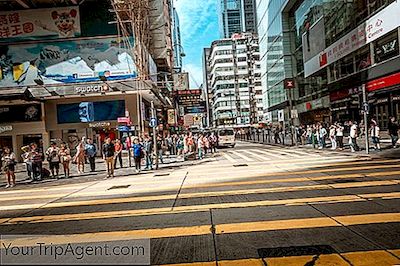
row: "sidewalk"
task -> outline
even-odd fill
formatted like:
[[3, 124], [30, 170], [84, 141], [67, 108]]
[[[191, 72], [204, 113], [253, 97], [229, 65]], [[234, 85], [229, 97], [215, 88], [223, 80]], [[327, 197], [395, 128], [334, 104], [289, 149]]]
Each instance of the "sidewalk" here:
[[290, 136], [285, 136], [285, 145], [281, 144], [277, 144], [272, 141], [269, 142], [268, 138], [264, 135], [264, 143], [262, 137], [261, 133], [259, 139], [258, 135], [253, 135], [253, 140], [245, 140], [241, 139], [239, 140], [244, 141], [269, 145], [282, 147], [289, 148], [308, 149], [313, 150], [317, 152], [322, 152], [322, 151], [341, 154], [345, 153], [371, 157], [371, 158], [382, 157], [400, 157], [400, 149], [393, 149], [392, 146], [390, 137], [384, 133], [380, 141], [382, 151], [375, 150], [375, 147], [370, 138], [369, 143], [369, 154], [366, 154], [366, 143], [365, 136], [357, 138], [357, 143], [360, 149], [359, 151], [352, 153], [348, 142], [348, 137], [344, 137], [344, 151], [330, 149], [331, 145], [330, 140], [327, 140], [327, 147], [323, 149], [319, 149], [317, 144], [314, 149], [313, 144], [301, 145], [291, 145], [292, 142]]
[[[76, 165], [72, 164], [70, 166], [71, 175], [69, 179], [64, 178], [62, 165], [60, 165], [60, 171], [59, 171], [61, 179], [53, 179], [52, 177], [39, 181], [32, 182], [28, 177], [24, 163], [18, 163], [16, 166], [16, 174], [17, 188], [21, 185], [38, 184], [46, 183], [63, 182], [69, 180], [76, 181], [78, 180], [87, 181], [104, 178], [106, 175], [106, 167], [104, 161], [100, 158], [96, 158], [96, 171], [91, 173], [89, 164], [85, 164], [85, 170], [84, 174], [77, 174]], [[205, 159], [201, 160], [184, 161], [182, 157], [178, 158], [177, 156], [164, 156], [164, 164], [159, 163], [159, 169], [155, 171], [155, 166], [153, 166], [153, 170], [143, 170], [146, 164], [142, 164], [142, 170], [139, 174], [162, 173], [166, 170], [182, 167], [196, 165], [211, 161], [217, 154], [208, 154]], [[115, 171], [115, 177], [121, 176], [138, 175], [135, 171], [134, 162], [132, 158], [132, 167], [128, 167], [129, 163], [128, 157], [123, 157], [123, 169], [119, 168], [119, 162], [117, 163], [117, 167]], [[1, 171], [0, 184], [0, 189], [6, 186], [6, 179], [5, 174]], [[49, 170], [48, 162], [44, 162], [43, 167]]]

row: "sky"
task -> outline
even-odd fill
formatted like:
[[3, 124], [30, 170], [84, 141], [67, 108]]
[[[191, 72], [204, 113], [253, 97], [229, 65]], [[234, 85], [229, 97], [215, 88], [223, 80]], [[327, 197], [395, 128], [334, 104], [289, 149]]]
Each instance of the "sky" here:
[[202, 58], [203, 48], [210, 47], [212, 41], [219, 39], [218, 17], [217, 10], [217, 0], [175, 0], [174, 3], [178, 13], [180, 21], [182, 43], [186, 56], [183, 60], [183, 69], [190, 73], [190, 88], [197, 88], [203, 83]]

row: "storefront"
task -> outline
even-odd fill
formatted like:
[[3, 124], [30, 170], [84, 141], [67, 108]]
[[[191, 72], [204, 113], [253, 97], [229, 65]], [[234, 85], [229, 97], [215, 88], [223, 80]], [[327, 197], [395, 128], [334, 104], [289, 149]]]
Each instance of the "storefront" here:
[[328, 95], [324, 97], [320, 98], [312, 101], [306, 102], [296, 105], [296, 109], [297, 109], [301, 125], [302, 124], [312, 124], [318, 122], [322, 122], [326, 123], [331, 122], [331, 113], [329, 107], [330, 100]]
[[360, 108], [360, 100], [361, 94], [360, 96], [361, 90], [358, 88], [353, 88], [349, 89], [347, 88], [338, 91], [330, 92], [330, 109], [332, 117], [332, 122], [338, 122], [343, 123], [347, 121], [361, 121]]
[[44, 108], [42, 104], [38, 102], [25, 102], [21, 100], [16, 100], [18, 101], [4, 102], [0, 107], [0, 147], [1, 151], [5, 147], [11, 148], [15, 153], [18, 160], [20, 160], [22, 151], [21, 152], [21, 147], [34, 143], [38, 144], [42, 148], [48, 144], [46, 141], [48, 135], [46, 131], [45, 124], [42, 118], [43, 108]]
[[371, 81], [366, 84], [366, 88], [368, 92], [368, 96], [370, 107], [370, 116], [376, 119], [379, 125], [383, 129], [387, 129], [389, 119], [393, 116], [400, 120], [400, 72], [390, 75], [377, 79]]

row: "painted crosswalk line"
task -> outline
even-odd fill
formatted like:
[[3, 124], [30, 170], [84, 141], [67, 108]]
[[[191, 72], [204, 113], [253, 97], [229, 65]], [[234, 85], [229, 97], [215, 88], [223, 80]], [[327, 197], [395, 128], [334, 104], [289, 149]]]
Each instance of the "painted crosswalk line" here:
[[241, 158], [247, 162], [253, 162], [254, 160], [246, 156], [239, 152], [235, 151], [230, 151], [230, 153], [235, 155]]

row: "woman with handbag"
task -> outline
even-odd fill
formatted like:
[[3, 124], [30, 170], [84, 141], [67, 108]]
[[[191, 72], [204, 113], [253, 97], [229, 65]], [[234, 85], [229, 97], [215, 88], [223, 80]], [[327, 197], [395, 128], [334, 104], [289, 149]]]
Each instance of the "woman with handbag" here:
[[8, 147], [4, 147], [4, 152], [2, 156], [2, 160], [4, 168], [3, 169], [6, 175], [7, 179], [7, 184], [5, 188], [15, 187], [16, 183], [15, 171], [16, 159], [15, 154]]
[[69, 178], [70, 174], [70, 164], [71, 158], [70, 151], [67, 147], [66, 143], [62, 143], [60, 146], [59, 155], [61, 162], [63, 166], [64, 174], [66, 178]]

